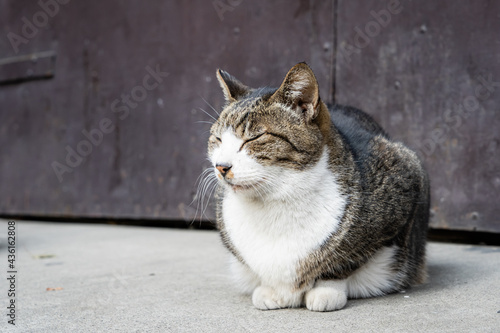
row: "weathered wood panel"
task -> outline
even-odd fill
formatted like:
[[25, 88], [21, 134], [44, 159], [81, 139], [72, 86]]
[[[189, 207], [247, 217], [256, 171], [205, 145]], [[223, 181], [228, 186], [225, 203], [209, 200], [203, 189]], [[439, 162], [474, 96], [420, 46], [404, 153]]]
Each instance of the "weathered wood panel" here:
[[[195, 180], [204, 168], [208, 125], [196, 122], [211, 120], [199, 108], [212, 112], [203, 99], [219, 110], [224, 100], [214, 76], [216, 68], [222, 67], [250, 85], [278, 85], [282, 77], [297, 61], [308, 61], [316, 71], [325, 97], [331, 96], [333, 53], [333, 2], [285, 1], [266, 2], [234, 1], [203, 1], [116, 1], [95, 2], [69, 1], [48, 1], [53, 7], [42, 8], [37, 1], [0, 0], [0, 17], [3, 27], [0, 42], [0, 59], [52, 50], [56, 53], [55, 74], [52, 78], [0, 86], [0, 213], [45, 216], [184, 219], [191, 220], [195, 217], [196, 205], [190, 206], [196, 191]], [[8, 32], [17, 34], [13, 48]]]
[[402, 1], [357, 1], [338, 0], [338, 14], [337, 86], [336, 98], [339, 103], [350, 104], [371, 112], [394, 137], [417, 149], [424, 160], [432, 180], [432, 227], [445, 228], [468, 230], [500, 231], [500, 161], [498, 157], [500, 137], [500, 18], [500, 1]]

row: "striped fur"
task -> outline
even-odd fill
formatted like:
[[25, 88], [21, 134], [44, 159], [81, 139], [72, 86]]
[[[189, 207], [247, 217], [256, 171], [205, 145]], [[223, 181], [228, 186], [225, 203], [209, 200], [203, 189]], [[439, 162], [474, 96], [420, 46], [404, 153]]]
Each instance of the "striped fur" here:
[[279, 88], [251, 89], [227, 73], [219, 70], [217, 75], [227, 102], [217, 121], [213, 124], [208, 145], [208, 153], [219, 181], [217, 212], [217, 221], [223, 243], [233, 255], [231, 266], [236, 281], [245, 292], [251, 292], [254, 305], [261, 310], [304, 306], [314, 311], [329, 311], [343, 308], [348, 298], [369, 297], [394, 292], [425, 281], [425, 246], [429, 206], [429, 184], [426, 173], [415, 153], [400, 143], [393, 141], [370, 116], [352, 107], [335, 106], [330, 109], [321, 101], [316, 77], [304, 62], [291, 69]]

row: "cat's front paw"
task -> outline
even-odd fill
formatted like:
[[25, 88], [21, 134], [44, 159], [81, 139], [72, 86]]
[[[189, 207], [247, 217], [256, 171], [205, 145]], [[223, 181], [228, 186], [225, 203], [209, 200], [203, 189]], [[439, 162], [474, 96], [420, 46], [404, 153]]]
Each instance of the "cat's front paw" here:
[[278, 305], [278, 300], [275, 298], [273, 289], [263, 286], [259, 286], [253, 291], [252, 298], [253, 305], [257, 308], [261, 310], [270, 310], [282, 308]]
[[315, 311], [319, 311], [321, 312], [338, 310], [343, 308], [347, 302], [347, 295], [343, 290], [339, 290], [334, 288], [324, 286], [326, 287], [316, 287], [308, 291], [305, 296], [305, 303], [308, 310]]

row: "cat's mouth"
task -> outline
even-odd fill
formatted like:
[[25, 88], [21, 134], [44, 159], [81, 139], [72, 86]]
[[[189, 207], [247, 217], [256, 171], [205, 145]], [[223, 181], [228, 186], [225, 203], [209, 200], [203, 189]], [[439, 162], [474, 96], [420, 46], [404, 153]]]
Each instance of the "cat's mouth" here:
[[257, 187], [261, 182], [259, 182], [248, 184], [237, 184], [226, 181], [226, 184], [231, 187], [232, 190], [236, 192], [246, 191], [251, 190], [255, 190]]
[[231, 187], [235, 192], [240, 191], [251, 189], [253, 187], [250, 185], [231, 185]]

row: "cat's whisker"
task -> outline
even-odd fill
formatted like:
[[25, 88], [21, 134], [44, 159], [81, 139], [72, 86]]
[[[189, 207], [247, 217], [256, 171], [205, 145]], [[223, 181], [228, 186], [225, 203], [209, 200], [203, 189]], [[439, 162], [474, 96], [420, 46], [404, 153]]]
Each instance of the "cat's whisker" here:
[[205, 176], [204, 182], [201, 188], [201, 202], [203, 206], [204, 204], [204, 202], [205, 196], [208, 190], [214, 181], [216, 181], [216, 178], [209, 174], [206, 178]]
[[215, 121], [213, 122], [217, 122], [219, 120], [216, 118], [208, 112], [200, 107], [198, 109], [205, 113], [207, 115]]
[[205, 213], [207, 209], [210, 202], [210, 196], [205, 195], [210, 192], [209, 191], [211, 192], [211, 189], [214, 188], [214, 183], [212, 182], [210, 182], [201, 198], [200, 204], [198, 212], [200, 220], [202, 220], [204, 216], [206, 217]]
[[204, 209], [202, 213], [202, 215], [205, 215], [205, 212], [208, 207], [209, 203], [210, 203], [210, 199], [213, 195], [213, 194], [216, 190], [218, 185], [217, 183], [217, 179], [215, 179], [215, 183], [214, 181], [210, 186], [211, 186], [211, 190], [208, 192], [207, 201], [207, 202]]
[[254, 184], [250, 186], [255, 190], [262, 200], [265, 200], [263, 195], [261, 193], [259, 189]]
[[194, 123], [202, 123], [212, 125], [214, 124], [214, 122], [206, 121], [197, 121]]
[[197, 183], [201, 181], [200, 180], [209, 174], [212, 170], [212, 168], [210, 167], [208, 168], [207, 168], [203, 171], [202, 172], [198, 177], [196, 181]]
[[217, 115], [218, 116], [220, 116], [220, 112], [219, 112], [206, 100], [199, 94], [200, 98], [214, 111]]
[[200, 175], [197, 180], [198, 185], [196, 195], [190, 205], [197, 201], [197, 206], [193, 223], [195, 218], [196, 220], [196, 216], [200, 216], [200, 222], [202, 218], [210, 200], [209, 196], [205, 205], [205, 198], [206, 194], [210, 187], [211, 187], [217, 182], [217, 178], [213, 173], [213, 168], [209, 167], [203, 171]]
[[[192, 201], [189, 205], [190, 206], [199, 198], [200, 190], [201, 187], [204, 182], [204, 178], [207, 173], [208, 169], [206, 169], [199, 175], [196, 181], [197, 185], [197, 190], [195, 195]], [[201, 178], [201, 182], [200, 180]]]
[[[192, 201], [190, 205], [194, 203], [195, 201], [197, 202], [195, 214], [191, 223], [193, 223], [196, 218], [197, 218], [203, 196], [202, 197], [201, 192], [200, 190], [204, 183], [205, 178], [198, 186], [196, 194]], [[201, 217], [200, 220], [201, 222]]]
[[210, 130], [206, 131], [204, 131], [201, 135], [201, 136], [205, 136], [206, 134], [210, 134]]
[[214, 170], [213, 169], [212, 167], [207, 167], [206, 169], [202, 171], [202, 172], [198, 178], [197, 181], [203, 176], [208, 173]]
[[209, 193], [208, 191], [207, 199], [204, 211], [203, 210], [203, 215], [205, 215], [205, 212], [209, 205], [210, 201], [210, 200], [213, 196], [214, 193], [217, 189], [219, 185], [217, 179], [214, 179], [209, 188]]

